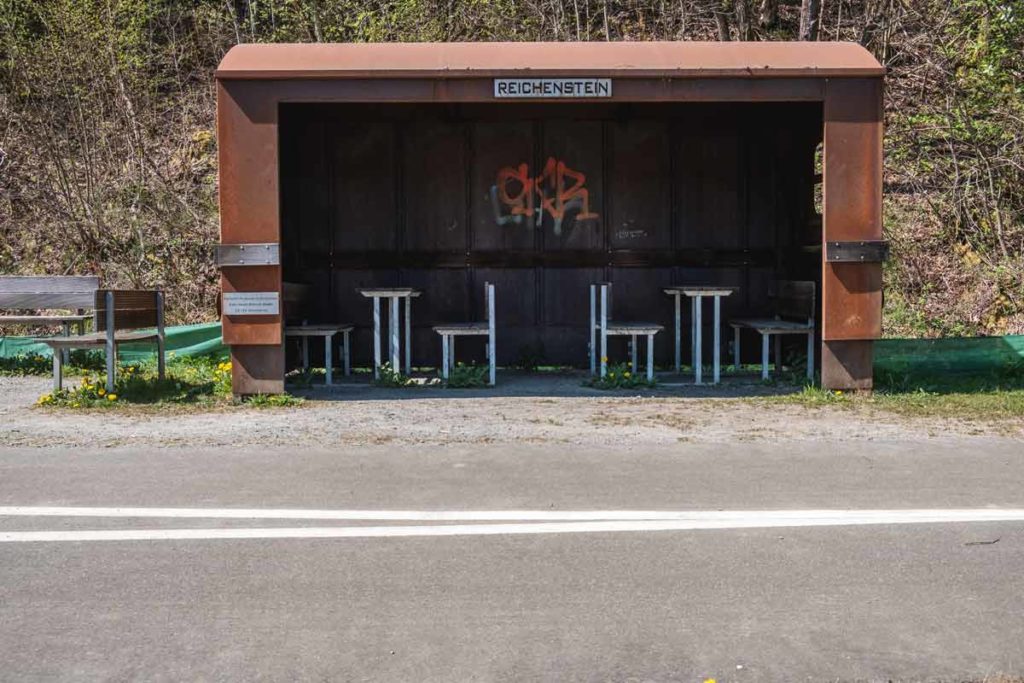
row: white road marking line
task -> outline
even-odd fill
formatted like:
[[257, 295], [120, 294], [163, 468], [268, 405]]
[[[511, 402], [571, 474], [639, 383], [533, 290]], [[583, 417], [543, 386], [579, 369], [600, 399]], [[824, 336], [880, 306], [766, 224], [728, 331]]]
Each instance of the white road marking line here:
[[1024, 509], [975, 508], [965, 509], [899, 509], [831, 510], [827, 509], [769, 510], [584, 510], [570, 511], [536, 510], [395, 510], [336, 509], [191, 508], [13, 506], [0, 506], [0, 517], [66, 517], [133, 518], [328, 520], [349, 521], [500, 522], [607, 521], [721, 520], [778, 519], [805, 520], [850, 515], [866, 518], [876, 518], [880, 524], [892, 519], [931, 519], [941, 515], [941, 521], [989, 521], [994, 513], [1000, 521], [1015, 521], [1024, 517]]
[[703, 518], [678, 519], [496, 524], [475, 524], [402, 526], [346, 527], [109, 530], [61, 531], [24, 531], [0, 532], [0, 542], [50, 542], [176, 540], [281, 539], [304, 539], [516, 535], [574, 533], [666, 531], [874, 525], [1016, 521], [1024, 521], [1024, 510], [986, 510], [821, 511], [728, 512], [726, 517], [712, 517], [723, 513], [698, 512]]

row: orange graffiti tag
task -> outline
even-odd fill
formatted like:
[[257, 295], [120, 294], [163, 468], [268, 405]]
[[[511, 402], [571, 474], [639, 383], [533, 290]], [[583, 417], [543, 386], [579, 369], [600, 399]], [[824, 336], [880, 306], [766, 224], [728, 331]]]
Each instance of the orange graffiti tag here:
[[[567, 166], [565, 162], [551, 157], [547, 161], [541, 174], [531, 179], [528, 165], [524, 163], [515, 168], [507, 167], [500, 169], [497, 176], [496, 195], [501, 204], [508, 208], [512, 217], [524, 216], [533, 217], [536, 212], [539, 225], [546, 210], [553, 220], [554, 233], [560, 236], [563, 219], [570, 210], [577, 210], [577, 221], [598, 218], [597, 214], [590, 211], [588, 190], [585, 186], [586, 175]], [[539, 208], [534, 204], [539, 198]], [[498, 220], [502, 224], [508, 221]]]

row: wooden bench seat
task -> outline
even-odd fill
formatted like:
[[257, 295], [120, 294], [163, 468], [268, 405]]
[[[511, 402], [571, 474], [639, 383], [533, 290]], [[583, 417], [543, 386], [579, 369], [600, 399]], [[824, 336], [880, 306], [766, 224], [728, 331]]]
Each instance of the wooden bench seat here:
[[459, 336], [487, 336], [485, 351], [489, 365], [489, 384], [493, 387], [496, 383], [496, 348], [495, 289], [493, 284], [484, 283], [484, 302], [486, 310], [486, 320], [479, 322], [445, 323], [433, 326], [433, 330], [440, 335], [442, 344], [442, 378], [448, 380], [451, 367], [455, 367], [455, 338]]
[[607, 336], [623, 336], [630, 337], [630, 349], [632, 373], [636, 375], [638, 371], [638, 337], [646, 337], [647, 349], [646, 375], [648, 381], [654, 380], [654, 358], [653, 354], [654, 336], [664, 330], [663, 326], [655, 323], [631, 321], [625, 322], [612, 320], [613, 300], [613, 285], [609, 282], [590, 284], [590, 324], [589, 359], [591, 375], [605, 376], [607, 371]]
[[116, 378], [117, 344], [129, 342], [155, 342], [157, 349], [158, 375], [161, 380], [165, 378], [165, 347], [163, 293], [159, 291], [145, 290], [98, 290], [94, 292], [95, 306], [94, 326], [97, 332], [64, 337], [47, 337], [37, 339], [53, 348], [53, 370], [54, 390], [59, 391], [62, 387], [63, 363], [64, 353], [57, 352], [77, 348], [104, 347], [106, 359], [106, 390], [113, 393]]
[[[55, 348], [85, 348], [95, 346], [105, 346], [108, 341], [108, 335], [104, 332], [98, 332], [68, 337], [50, 337], [38, 338], [39, 341]], [[160, 336], [156, 330], [150, 331], [118, 331], [113, 334], [114, 343], [137, 342], [155, 340]]]
[[770, 340], [774, 336], [775, 345], [774, 352], [776, 373], [782, 368], [781, 338], [785, 335], [807, 335], [807, 366], [806, 375], [809, 380], [814, 378], [815, 302], [815, 283], [808, 281], [777, 281], [769, 293], [775, 310], [774, 317], [741, 318], [728, 321], [734, 332], [734, 369], [738, 371], [740, 366], [740, 329], [752, 329], [761, 335], [762, 349], [762, 380], [768, 380], [769, 352]]
[[333, 385], [333, 360], [334, 335], [342, 334], [342, 346], [343, 370], [345, 377], [351, 374], [350, 357], [350, 336], [356, 326], [349, 323], [307, 323], [306, 318], [310, 304], [311, 286], [301, 283], [283, 282], [284, 311], [286, 323], [284, 329], [285, 338], [301, 338], [301, 353], [303, 370], [308, 371], [310, 365], [309, 354], [309, 337], [321, 337], [324, 343], [325, 377], [325, 386]]
[[489, 333], [489, 326], [487, 322], [468, 322], [466, 323], [456, 323], [439, 325], [433, 326], [433, 330], [439, 334], [457, 336], [487, 336]]
[[0, 325], [4, 324], [45, 325], [80, 323], [92, 318], [92, 315], [86, 314], [74, 314], [62, 315], [42, 314], [40, 315], [0, 315]]

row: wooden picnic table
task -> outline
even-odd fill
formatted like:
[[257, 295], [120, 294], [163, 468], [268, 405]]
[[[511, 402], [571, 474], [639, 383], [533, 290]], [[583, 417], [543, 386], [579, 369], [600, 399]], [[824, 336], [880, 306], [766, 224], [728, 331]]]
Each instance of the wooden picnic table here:
[[663, 288], [664, 293], [673, 297], [675, 309], [674, 313], [675, 331], [674, 345], [675, 353], [675, 368], [677, 373], [681, 371], [681, 296], [689, 297], [691, 302], [691, 331], [692, 365], [694, 370], [695, 384], [702, 385], [702, 303], [704, 297], [712, 297], [714, 302], [713, 307], [714, 324], [713, 329], [713, 381], [716, 385], [720, 380], [720, 306], [721, 298], [737, 292], [739, 288], [714, 285], [680, 285]]
[[379, 370], [381, 363], [381, 348], [380, 299], [387, 299], [389, 303], [389, 358], [394, 372], [400, 372], [400, 346], [399, 301], [405, 299], [405, 366], [407, 375], [411, 373], [411, 300], [422, 295], [421, 290], [409, 287], [379, 287], [377, 288], [357, 288], [358, 292], [365, 297], [372, 299], [374, 344], [374, 377], [379, 379]]

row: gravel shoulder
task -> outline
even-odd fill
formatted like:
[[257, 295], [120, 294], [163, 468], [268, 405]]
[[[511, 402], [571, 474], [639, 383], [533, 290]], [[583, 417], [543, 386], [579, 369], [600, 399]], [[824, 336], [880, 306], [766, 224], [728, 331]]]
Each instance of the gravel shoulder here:
[[779, 390], [755, 384], [717, 388], [666, 385], [654, 392], [604, 392], [583, 388], [577, 377], [514, 378], [495, 389], [462, 391], [426, 388], [384, 389], [355, 384], [303, 392], [307, 400], [300, 406], [280, 408], [227, 407], [213, 410], [138, 408], [85, 411], [36, 408], [33, 401], [49, 387], [49, 379], [36, 377], [0, 377], [0, 443], [6, 446], [56, 447], [179, 446], [312, 446], [390, 444], [454, 445], [500, 443], [567, 444], [634, 448], [683, 442], [724, 443], [776, 440], [846, 441], [851, 440], [925, 440], [956, 436], [990, 436], [1024, 440], [1024, 420], [957, 419], [902, 416], [862, 406], [807, 406], [759, 399]]

